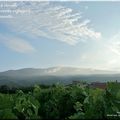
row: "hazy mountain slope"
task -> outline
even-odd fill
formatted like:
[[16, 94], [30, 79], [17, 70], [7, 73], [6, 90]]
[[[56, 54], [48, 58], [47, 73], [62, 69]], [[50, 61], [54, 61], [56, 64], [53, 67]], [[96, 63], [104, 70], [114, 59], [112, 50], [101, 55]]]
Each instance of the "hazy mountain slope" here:
[[65, 67], [52, 67], [54, 68], [40, 69], [27, 68], [16, 70], [11, 70], [3, 72], [0, 72], [0, 85], [4, 85], [4, 84], [12, 86], [28, 86], [36, 84], [51, 84], [56, 83], [71, 84], [74, 80], [78, 81], [80, 80], [89, 82], [96, 81], [103, 81], [116, 80], [120, 81], [120, 74], [117, 74], [117, 72], [113, 71], [91, 69], [89, 68], [83, 68]]
[[86, 68], [82, 68], [66, 67], [52, 67], [54, 68], [41, 69], [27, 68], [16, 70], [9, 70], [4, 72], [0, 72], [0, 76], [20, 76], [18, 77], [22, 76], [20, 77], [25, 76], [35, 76], [50, 75], [60, 76], [73, 75], [81, 75], [96, 74], [109, 74], [118, 73], [114, 71], [101, 70]]

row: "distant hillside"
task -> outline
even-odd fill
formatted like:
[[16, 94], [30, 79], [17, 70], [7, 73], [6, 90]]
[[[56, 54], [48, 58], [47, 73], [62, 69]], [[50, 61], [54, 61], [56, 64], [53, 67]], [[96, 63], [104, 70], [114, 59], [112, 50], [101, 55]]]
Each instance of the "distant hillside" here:
[[16, 70], [9, 70], [4, 72], [0, 72], [0, 85], [4, 85], [16, 86], [14, 85], [23, 86], [27, 86], [35, 84], [48, 84], [59, 83], [57, 82], [64, 84], [69, 84], [73, 82], [71, 81], [78, 80], [78, 81], [80, 80], [89, 82], [94, 81], [103, 81], [116, 80], [120, 81], [120, 76], [117, 71], [100, 70], [87, 68], [83, 68], [65, 67], [51, 67], [53, 68], [41, 69], [27, 68]]
[[0, 72], [0, 76], [20, 76], [18, 77], [23, 76], [35, 76], [50, 75], [60, 76], [73, 75], [83, 75], [98, 74], [109, 74], [118, 73], [115, 71], [102, 70], [87, 68], [83, 68], [67, 67], [54, 67], [50, 68], [42, 69], [26, 68], [17, 70], [9, 70], [4, 72]]

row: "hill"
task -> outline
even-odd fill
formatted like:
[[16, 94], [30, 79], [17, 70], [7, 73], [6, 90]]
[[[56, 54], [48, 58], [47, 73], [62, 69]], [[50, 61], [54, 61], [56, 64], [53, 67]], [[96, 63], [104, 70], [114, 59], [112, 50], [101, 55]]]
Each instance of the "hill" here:
[[120, 81], [120, 75], [117, 71], [103, 70], [94, 69], [88, 68], [84, 68], [66, 67], [54, 67], [50, 68], [38, 69], [32, 68], [27, 68], [15, 70], [9, 70], [4, 72], [0, 72], [0, 85], [8, 85], [29, 86], [35, 84], [50, 84], [59, 83], [57, 82], [64, 84], [71, 84], [72, 82], [72, 81], [76, 80], [80, 81], [79, 80], [90, 82], [96, 81], [100, 81], [104, 82], [112, 80], [116, 80]]

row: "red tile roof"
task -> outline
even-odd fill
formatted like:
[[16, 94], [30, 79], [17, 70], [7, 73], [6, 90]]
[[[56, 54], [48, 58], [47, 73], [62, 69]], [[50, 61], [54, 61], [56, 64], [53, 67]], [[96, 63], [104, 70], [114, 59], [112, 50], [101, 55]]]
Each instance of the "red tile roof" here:
[[93, 82], [90, 84], [91, 87], [96, 88], [105, 89], [107, 86], [107, 84], [105, 83]]

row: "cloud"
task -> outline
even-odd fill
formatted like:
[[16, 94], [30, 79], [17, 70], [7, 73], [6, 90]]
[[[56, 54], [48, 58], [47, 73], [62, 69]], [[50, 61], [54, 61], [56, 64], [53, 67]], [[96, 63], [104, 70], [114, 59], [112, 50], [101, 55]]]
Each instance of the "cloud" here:
[[113, 36], [113, 37], [101, 39], [101, 41], [97, 42], [94, 43], [94, 46], [90, 46], [88, 47], [92, 49], [88, 49], [85, 51], [83, 51], [79, 53], [79, 50], [78, 52], [78, 56], [75, 60], [74, 58], [74, 64], [76, 64], [76, 66], [80, 66], [78, 65], [85, 67], [89, 67], [93, 68], [92, 67], [100, 69], [107, 69], [116, 70], [117, 67], [117, 70], [120, 70], [120, 61], [119, 63], [120, 59], [120, 32], [119, 32], [114, 35]]
[[35, 51], [35, 47], [34, 49], [32, 45], [31, 45], [26, 41], [20, 38], [15, 37], [7, 35], [2, 36], [4, 35], [0, 35], [1, 40], [0, 41], [2, 43], [7, 47], [12, 50], [20, 53], [30, 53]]
[[118, 33], [112, 37], [109, 44], [108, 43], [108, 48], [114, 53], [117, 55], [120, 55], [120, 32]]
[[88, 8], [88, 6], [85, 6], [85, 10], [89, 9]]
[[118, 61], [115, 59], [113, 59], [109, 61], [108, 64], [109, 65], [113, 65], [117, 63]]
[[54, 68], [46, 70], [47, 73], [54, 73], [59, 71], [63, 68], [61, 67], [58, 67]]
[[76, 45], [76, 44], [84, 39], [89, 40], [97, 40], [101, 38], [101, 33], [96, 31], [92, 28], [89, 27], [90, 21], [89, 19], [83, 19], [82, 14], [75, 11], [71, 8], [66, 7], [56, 4], [53, 2], [22, 2], [22, 4], [21, 6], [21, 2], [17, 2], [18, 9], [23, 9], [27, 8], [30, 9], [31, 13], [32, 14], [24, 15], [15, 15], [15, 18], [10, 20], [8, 24], [10, 23], [11, 27], [11, 29], [14, 29], [14, 31], [19, 31], [17, 32], [31, 35], [38, 37], [44, 37], [50, 39], [57, 40], [66, 43], [70, 45]]
[[87, 53], [86, 55], [84, 52], [84, 54], [80, 56], [80, 60], [84, 60], [88, 59]]
[[57, 50], [56, 53], [58, 55], [64, 55], [65, 53], [66, 52], [62, 51]]

